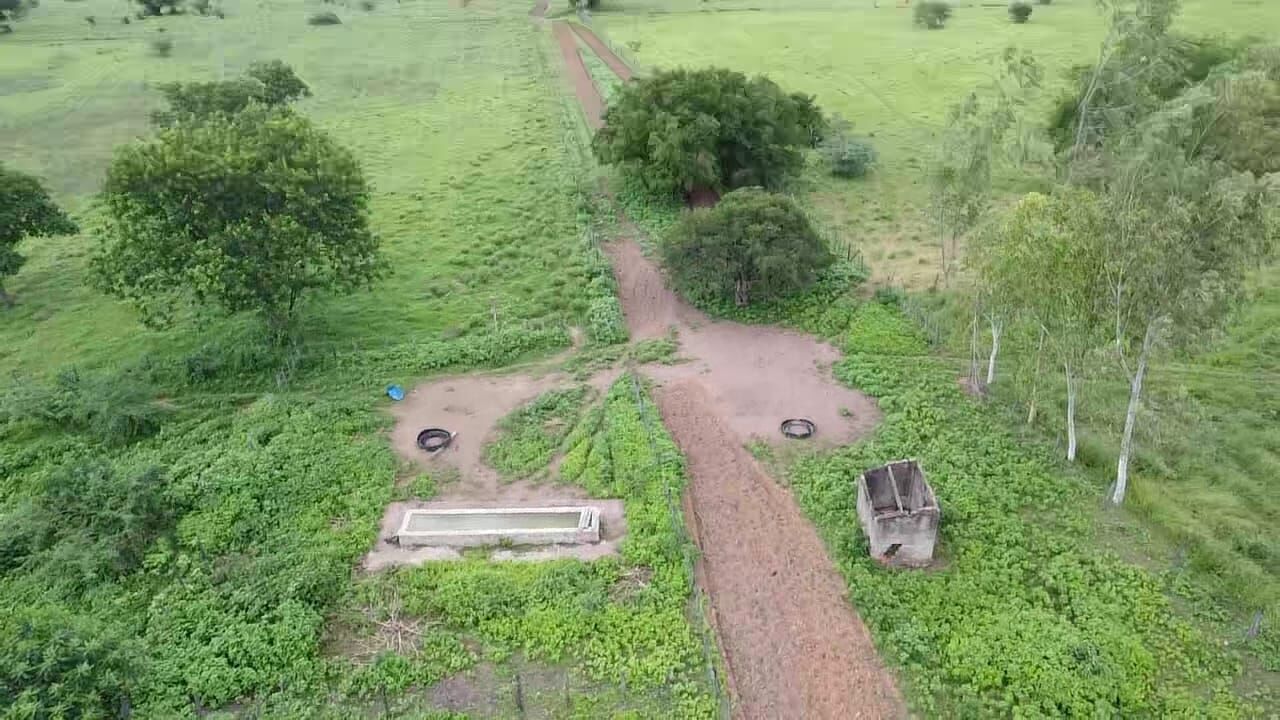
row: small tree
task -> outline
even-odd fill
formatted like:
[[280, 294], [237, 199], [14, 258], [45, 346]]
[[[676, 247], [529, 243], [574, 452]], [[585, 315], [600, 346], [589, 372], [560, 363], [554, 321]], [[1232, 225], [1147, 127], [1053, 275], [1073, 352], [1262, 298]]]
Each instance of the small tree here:
[[867, 139], [854, 135], [850, 132], [852, 124], [842, 118], [837, 117], [830, 121], [828, 130], [819, 147], [822, 154], [826, 159], [833, 174], [840, 177], [857, 178], [865, 176], [876, 164], [878, 155], [874, 147]]
[[929, 29], [942, 29], [953, 13], [952, 6], [944, 0], [921, 0], [914, 5], [913, 18], [915, 25]]
[[257, 108], [199, 123], [182, 123], [161, 132], [154, 140], [122, 148], [109, 169], [101, 198], [106, 218], [100, 233], [102, 245], [93, 262], [97, 283], [106, 292], [135, 302], [147, 323], [169, 322], [178, 298], [231, 313], [251, 311], [261, 314], [280, 339], [292, 323], [300, 300], [315, 291], [349, 292], [372, 283], [382, 272], [377, 240], [368, 229], [368, 187], [356, 159], [305, 119], [286, 110]]
[[1022, 24], [1027, 23], [1033, 11], [1032, 5], [1024, 0], [1016, 0], [1008, 7], [1008, 12], [1012, 21], [1017, 24]]
[[754, 301], [774, 299], [802, 290], [813, 282], [821, 270], [833, 263], [833, 257], [800, 208], [789, 198], [756, 188], [747, 188], [728, 193], [715, 208], [695, 210], [684, 215], [662, 244], [662, 257], [676, 287], [691, 300], [701, 303], [717, 303], [731, 300], [739, 307]]
[[777, 187], [803, 166], [802, 149], [813, 145], [820, 136], [825, 123], [811, 96], [787, 93], [762, 75], [751, 79], [736, 71], [716, 69], [666, 71], [623, 85], [605, 113], [604, 124], [593, 140], [593, 151], [604, 164], [617, 164], [636, 174], [648, 188], [661, 192], [688, 191], [704, 187], [717, 191], [747, 186]]
[[[1104, 235], [1103, 206], [1097, 197], [1085, 190], [1063, 190], [1051, 196], [1030, 193], [996, 223], [979, 235], [971, 256], [980, 284], [1006, 308], [1025, 314], [1043, 331], [1042, 337], [1065, 376], [1067, 400], [1066, 418], [1067, 460], [1075, 460], [1077, 444], [1075, 417], [1082, 365], [1089, 352], [1101, 343], [1100, 288]], [[993, 321], [993, 346], [1000, 332]]]
[[244, 76], [232, 80], [207, 82], [167, 83], [159, 86], [160, 91], [169, 105], [169, 109], [153, 112], [152, 122], [160, 127], [168, 127], [181, 121], [203, 121], [215, 116], [229, 116], [243, 111], [254, 103], [270, 107], [285, 105], [311, 95], [310, 88], [294, 72], [290, 66], [279, 60], [251, 64]]
[[25, 262], [25, 257], [18, 253], [17, 246], [24, 238], [31, 237], [72, 234], [78, 232], [78, 227], [52, 200], [36, 178], [7, 168], [0, 164], [0, 303], [12, 308], [13, 300], [5, 291], [4, 282], [6, 277], [16, 274]]

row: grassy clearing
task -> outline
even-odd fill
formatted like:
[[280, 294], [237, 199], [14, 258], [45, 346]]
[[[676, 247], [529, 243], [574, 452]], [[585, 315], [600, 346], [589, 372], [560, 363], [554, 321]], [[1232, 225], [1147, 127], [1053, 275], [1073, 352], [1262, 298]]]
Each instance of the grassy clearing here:
[[[958, 8], [945, 30], [929, 31], [913, 27], [910, 9], [885, 0], [876, 8], [871, 0], [811, 0], [795, 3], [772, 0], [730, 0], [704, 4], [680, 0], [614, 0], [592, 15], [598, 29], [645, 67], [718, 65], [749, 73], [764, 73], [787, 89], [814, 94], [823, 108], [852, 120], [855, 133], [869, 136], [880, 154], [879, 168], [864, 180], [840, 180], [819, 167], [811, 168], [801, 184], [824, 221], [862, 249], [878, 284], [894, 284], [916, 289], [934, 285], [938, 264], [936, 241], [925, 211], [928, 200], [925, 172], [948, 108], [974, 86], [987, 81], [991, 61], [1009, 44], [1031, 50], [1047, 71], [1049, 85], [1060, 84], [1067, 67], [1092, 60], [1105, 28], [1091, 1], [1061, 0], [1047, 6], [1036, 5], [1029, 24], [1011, 24], [1004, 6]], [[1274, 7], [1248, 1], [1186, 0], [1179, 28], [1193, 33], [1276, 34], [1280, 15]], [[1002, 181], [1012, 191], [1023, 180], [1005, 177]]]
[[[0, 320], [0, 519], [18, 531], [43, 516], [30, 511], [55, 478], [76, 477], [111, 503], [62, 521], [58, 532], [4, 534], [0, 579], [0, 676], [26, 691], [12, 706], [20, 714], [60, 704], [93, 715], [116, 713], [125, 701], [136, 717], [351, 717], [409, 707], [415, 717], [451, 717], [428, 684], [467, 668], [570, 678], [576, 718], [633, 708], [650, 717], [706, 717], [711, 694], [695, 629], [684, 617], [689, 590], [682, 545], [666, 513], [656, 530], [655, 482], [680, 483], [679, 459], [653, 459], [636, 439], [635, 416], [616, 406], [598, 436], [611, 445], [613, 471], [590, 487], [626, 496], [634, 538], [621, 563], [495, 569], [477, 561], [353, 583], [352, 566], [374, 541], [382, 508], [400, 492], [427, 497], [443, 478], [423, 476], [398, 489], [381, 388], [441, 370], [508, 365], [570, 344], [569, 326], [582, 325], [599, 344], [625, 337], [607, 268], [587, 231], [580, 121], [563, 95], [547, 37], [528, 23], [526, 2], [380, 3], [370, 12], [320, 3], [223, 3], [227, 20], [187, 16], [118, 23], [125, 6], [109, 0], [43, 4], [0, 43], [0, 153], [17, 168], [42, 175], [64, 203], [92, 226], [91, 201], [114, 146], [146, 132], [155, 82], [233, 76], [254, 60], [280, 58], [292, 64], [316, 94], [298, 108], [356, 152], [374, 186], [372, 218], [396, 273], [371, 293], [309, 304], [301, 349], [270, 350], [251, 319], [216, 320], [160, 332], [142, 329], [128, 309], [83, 287], [90, 235], [29, 243], [30, 264], [9, 285], [21, 305]], [[415, 588], [404, 611], [423, 617], [419, 636], [402, 629], [394, 647], [360, 634], [388, 620], [378, 593], [403, 582]], [[489, 623], [487, 590], [487, 582], [516, 591], [528, 620]], [[111, 512], [123, 500], [176, 513], [140, 530]], [[366, 606], [374, 614], [353, 626], [351, 651], [323, 652], [322, 642]], [[586, 607], [592, 633], [584, 654], [564, 650]], [[601, 597], [594, 589], [619, 590], [633, 573], [654, 578], [637, 596]], [[305, 17], [324, 8], [342, 15], [343, 25], [312, 28]], [[549, 574], [580, 578], [568, 586], [591, 597], [562, 596]], [[160, 34], [174, 40], [170, 58], [152, 55], [149, 41]], [[550, 583], [538, 604], [526, 602], [527, 584]]]
[[[227, 20], [189, 16], [120, 23], [110, 19], [123, 7], [109, 0], [43, 4], [0, 45], [0, 120], [8, 130], [0, 141], [0, 153], [15, 167], [44, 177], [61, 200], [89, 219], [88, 204], [115, 146], [147, 132], [147, 117], [159, 98], [148, 86], [164, 81], [233, 76], [257, 59], [283, 58], [311, 85], [315, 96], [298, 107], [358, 155], [375, 189], [371, 212], [395, 274], [370, 293], [312, 304], [306, 332], [316, 346], [350, 350], [491, 332], [528, 323], [558, 324], [583, 318], [593, 297], [579, 249], [574, 192], [576, 168], [562, 147], [568, 130], [554, 98], [553, 70], [530, 28], [519, 26], [518, 3], [478, 3], [463, 13], [438, 3], [380, 4], [373, 12], [349, 11], [341, 26], [310, 27], [304, 17], [323, 3], [280, 4], [226, 3]], [[139, 328], [128, 309], [83, 288], [84, 262], [93, 240], [82, 237], [28, 243], [29, 266], [9, 286], [24, 302], [0, 327], [0, 370], [46, 370], [51, 357], [93, 366], [117, 364], [148, 354], [180, 354], [242, 329], [232, 322], [194, 331], [148, 332]], [[168, 59], [152, 56], [147, 42], [162, 30], [175, 46]], [[81, 18], [94, 14], [100, 22], [91, 29]]]

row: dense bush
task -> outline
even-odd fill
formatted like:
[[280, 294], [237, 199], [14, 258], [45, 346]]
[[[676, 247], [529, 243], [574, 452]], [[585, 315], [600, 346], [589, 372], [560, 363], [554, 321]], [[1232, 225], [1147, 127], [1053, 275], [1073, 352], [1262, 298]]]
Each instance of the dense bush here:
[[802, 148], [811, 146], [821, 137], [825, 123], [811, 96], [787, 93], [765, 76], [750, 78], [733, 70], [712, 69], [662, 71], [626, 84], [609, 104], [602, 127], [593, 139], [593, 149], [600, 162], [619, 165], [638, 176], [650, 192], [668, 193], [706, 188], [718, 191], [747, 186], [778, 187], [803, 165]]
[[0, 163], [0, 303], [10, 306], [14, 303], [3, 287], [5, 278], [17, 273], [25, 263], [25, 257], [16, 250], [20, 242], [29, 237], [75, 233], [79, 228], [53, 200], [37, 178], [15, 170], [10, 170]]
[[943, 28], [952, 15], [953, 11], [951, 4], [945, 0], [919, 0], [915, 5], [913, 11], [913, 20], [916, 25], [929, 29], [939, 29]]
[[830, 166], [832, 174], [848, 178], [859, 178], [864, 176], [875, 166], [878, 156], [874, 147], [867, 139], [844, 133], [831, 133], [823, 141], [819, 148]]
[[307, 21], [309, 25], [318, 26], [341, 24], [341, 19], [333, 12], [328, 11], [312, 14]]
[[1008, 12], [1012, 21], [1019, 24], [1026, 23], [1029, 19], [1033, 11], [1032, 5], [1024, 0], [1016, 0], [1009, 5]]
[[28, 381], [14, 382], [0, 401], [0, 422], [19, 423], [37, 423], [49, 429], [85, 433], [104, 445], [125, 444], [156, 434], [168, 412], [155, 398], [156, 392], [147, 382], [129, 374], [110, 375], [81, 373], [73, 368], [59, 373], [51, 384]]
[[204, 121], [217, 117], [229, 117], [241, 112], [254, 103], [270, 107], [282, 106], [311, 95], [310, 87], [298, 77], [290, 66], [279, 60], [252, 63], [242, 77], [230, 80], [203, 82], [173, 82], [159, 85], [159, 89], [168, 105], [168, 109], [152, 112], [152, 122], [163, 129], [179, 122]]
[[305, 298], [324, 291], [348, 294], [369, 286], [383, 274], [379, 241], [368, 225], [369, 187], [356, 157], [302, 117], [282, 108], [255, 107], [231, 116], [218, 115], [199, 123], [178, 123], [151, 140], [124, 147], [110, 165], [100, 198], [105, 213], [99, 231], [101, 246], [92, 261], [94, 281], [104, 292], [134, 302], [146, 323], [168, 324], [183, 304], [202, 312], [257, 313], [280, 339], [286, 337]]
[[677, 289], [695, 303], [712, 304], [731, 299], [738, 306], [775, 299], [800, 292], [812, 284], [823, 269], [831, 265], [834, 259], [823, 241], [798, 205], [789, 198], [756, 188], [749, 188], [728, 193], [716, 207], [688, 212], [663, 240], [661, 248], [664, 263]]

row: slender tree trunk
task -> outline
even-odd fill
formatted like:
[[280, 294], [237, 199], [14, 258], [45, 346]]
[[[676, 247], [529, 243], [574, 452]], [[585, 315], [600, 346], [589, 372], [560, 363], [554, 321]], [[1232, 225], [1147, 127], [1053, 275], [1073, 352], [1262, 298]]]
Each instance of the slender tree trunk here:
[[1027, 425], [1033, 425], [1037, 416], [1037, 407], [1038, 385], [1041, 367], [1041, 362], [1046, 331], [1041, 325], [1038, 344], [1037, 346], [1027, 421]]
[[979, 314], [978, 307], [975, 301], [974, 313], [971, 323], [971, 336], [969, 380], [972, 386], [975, 391], [979, 390], [979, 359], [978, 361]]
[[735, 282], [735, 302], [736, 306], [743, 307], [747, 305], [749, 301], [748, 288], [748, 281], [738, 278]]
[[992, 336], [992, 344], [988, 362], [986, 382], [989, 387], [994, 382], [996, 369], [997, 357], [1000, 347], [1000, 343], [1003, 326], [1003, 321], [998, 320], [997, 316], [989, 313], [988, 317], [990, 324]]
[[1067, 460], [1074, 462], [1076, 458], [1077, 446], [1077, 439], [1075, 417], [1077, 387], [1070, 363], [1066, 361], [1064, 365], [1067, 394], [1067, 423], [1068, 445], [1066, 455]]
[[1133, 437], [1145, 374], [1148, 365], [1150, 353], [1154, 340], [1156, 325], [1155, 321], [1150, 321], [1147, 326], [1134, 374], [1131, 376], [1130, 393], [1117, 468], [1116, 480], [1111, 500], [1112, 504], [1117, 506], [1123, 503], [1127, 489], [1129, 465], [1132, 453]]

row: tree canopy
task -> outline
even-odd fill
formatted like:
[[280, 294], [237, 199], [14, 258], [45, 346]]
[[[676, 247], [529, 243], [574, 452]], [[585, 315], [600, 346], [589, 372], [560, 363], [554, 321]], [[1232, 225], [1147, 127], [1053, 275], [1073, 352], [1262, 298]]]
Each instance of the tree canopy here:
[[136, 302], [146, 322], [167, 323], [179, 298], [227, 312], [254, 311], [262, 314], [277, 331], [288, 326], [303, 295], [322, 290], [349, 292], [368, 285], [382, 273], [378, 242], [367, 226], [369, 189], [356, 158], [302, 117], [283, 109], [255, 108], [230, 117], [220, 115], [202, 123], [182, 123], [160, 132], [156, 138], [121, 149], [109, 169], [101, 198], [106, 217], [100, 231], [101, 247], [94, 259], [96, 281], [106, 292]]
[[618, 164], [639, 176], [647, 187], [658, 192], [688, 191], [705, 186], [718, 191], [749, 186], [777, 187], [803, 166], [802, 150], [820, 139], [825, 122], [811, 95], [787, 93], [765, 76], [750, 78], [741, 73], [719, 68], [698, 70], [674, 69], [626, 84], [611, 102], [592, 144], [596, 156], [605, 164]]
[[52, 200], [45, 189], [36, 178], [17, 171], [8, 169], [0, 163], [0, 302], [12, 306], [12, 300], [4, 290], [4, 279], [17, 273], [25, 262], [25, 257], [18, 253], [17, 246], [19, 242], [28, 237], [69, 234], [78, 232], [78, 227]]
[[715, 208], [695, 210], [684, 215], [662, 244], [663, 259], [676, 287], [694, 302], [715, 303], [731, 301], [740, 306], [756, 301], [774, 299], [803, 289], [815, 281], [820, 271], [832, 264], [834, 258], [801, 209], [789, 198], [756, 188], [748, 188], [729, 192]]
[[152, 113], [152, 120], [158, 127], [168, 127], [178, 122], [206, 120], [217, 115], [235, 115], [255, 103], [270, 107], [282, 106], [311, 95], [310, 87], [297, 76], [290, 66], [279, 60], [253, 63], [242, 77], [223, 81], [201, 82], [176, 82], [159, 85], [160, 91], [169, 105], [168, 109]]

